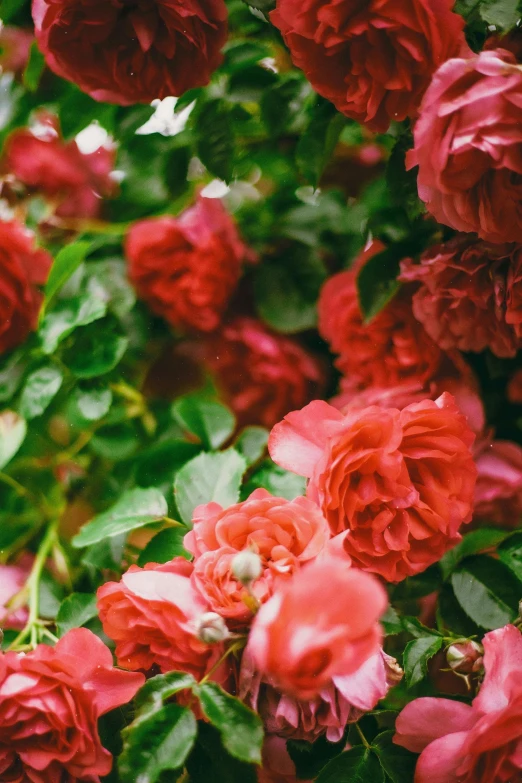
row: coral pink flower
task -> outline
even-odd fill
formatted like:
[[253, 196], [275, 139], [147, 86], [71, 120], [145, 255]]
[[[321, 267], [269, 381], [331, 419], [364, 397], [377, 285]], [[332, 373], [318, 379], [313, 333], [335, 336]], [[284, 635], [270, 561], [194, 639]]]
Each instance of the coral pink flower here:
[[14, 221], [5, 222], [0, 220], [0, 354], [8, 351], [25, 340], [36, 325], [42, 297], [38, 287], [46, 282], [52, 260], [48, 253], [35, 247], [34, 235], [22, 225]]
[[270, 428], [288, 411], [305, 404], [315, 397], [321, 396], [325, 384], [324, 369], [318, 360], [304, 349], [296, 339], [273, 332], [261, 322], [249, 317], [237, 317], [227, 322], [218, 332], [193, 349], [202, 362], [211, 372], [224, 399], [234, 412], [241, 426], [257, 424]]
[[[512, 274], [512, 268], [520, 266], [521, 248], [508, 245], [494, 245], [480, 241], [466, 235], [460, 235], [443, 245], [438, 245], [425, 252], [418, 265], [409, 260], [402, 262], [400, 279], [407, 282], [418, 281], [421, 285], [412, 298], [413, 314], [440, 348], [479, 352], [487, 348], [499, 357], [511, 357], [516, 354], [520, 341], [513, 326], [509, 322], [509, 300], [514, 298], [522, 287], [522, 281], [514, 280], [508, 285], [508, 274]], [[521, 307], [514, 307], [515, 317], [520, 317]]]
[[443, 355], [440, 350], [414, 317], [411, 306], [411, 291], [402, 290], [375, 318], [365, 325], [360, 309], [356, 281], [358, 271], [372, 255], [382, 250], [384, 246], [374, 242], [357, 260], [354, 268], [331, 276], [321, 290], [318, 306], [319, 318], [319, 331], [335, 353], [340, 355], [335, 364], [351, 381], [356, 381], [362, 386], [392, 387], [407, 381], [416, 381], [422, 385], [438, 372]]
[[119, 666], [132, 670], [148, 670], [156, 665], [163, 672], [178, 670], [189, 672], [200, 679], [217, 660], [222, 652], [221, 644], [207, 645], [197, 638], [198, 623], [202, 615], [209, 610], [208, 602], [197, 591], [190, 578], [193, 570], [193, 565], [181, 557], [162, 565], [151, 563], [142, 568], [132, 565], [119, 582], [108, 582], [100, 587], [97, 594], [99, 614], [106, 634], [116, 642], [116, 654]]
[[193, 529], [185, 536], [184, 545], [196, 558], [193, 578], [201, 592], [209, 602], [212, 610], [229, 619], [244, 620], [251, 618], [251, 612], [244, 600], [247, 594], [231, 573], [231, 564], [235, 555], [248, 548], [259, 555], [263, 572], [252, 588], [258, 601], [263, 602], [271, 595], [278, 581], [288, 578], [301, 565], [315, 558], [324, 548], [330, 537], [329, 526], [315, 503], [301, 496], [291, 501], [273, 496], [262, 488], [253, 492], [247, 500], [224, 509], [214, 502], [196, 507], [193, 519]]
[[83, 154], [74, 140], [66, 142], [60, 137], [58, 119], [46, 113], [39, 113], [36, 125], [31, 128], [20, 128], [12, 132], [6, 140], [2, 162], [3, 171], [12, 175], [32, 192], [41, 193], [57, 203], [56, 214], [61, 217], [74, 217], [93, 218], [99, 215], [103, 197], [114, 195], [116, 184], [110, 175], [115, 167], [116, 151], [114, 147], [101, 145], [95, 152]]
[[401, 411], [373, 406], [348, 411], [344, 416], [326, 403], [318, 401], [290, 414], [272, 430], [269, 442], [269, 452], [276, 463], [287, 469], [310, 478], [307, 495], [320, 506], [334, 535], [342, 534], [342, 546], [357, 567], [380, 574], [389, 581], [397, 581], [424, 570], [460, 540], [459, 527], [471, 519], [476, 470], [470, 450], [474, 435], [450, 394], [445, 392], [435, 401], [427, 400], [409, 405]]
[[397, 719], [394, 742], [420, 754], [415, 773], [415, 783], [511, 783], [522, 778], [522, 687], [520, 679], [520, 670], [522, 666], [522, 635], [512, 624], [486, 634], [484, 638], [484, 662], [486, 674], [478, 695], [470, 705], [442, 698], [419, 698], [407, 705]]
[[399, 4], [394, 0], [278, 0], [276, 10], [270, 14], [271, 21], [280, 29], [289, 48], [295, 65], [304, 71], [315, 90], [333, 103], [343, 113], [374, 130], [386, 131], [391, 120], [400, 121], [417, 113], [417, 108], [435, 70], [446, 60], [469, 48], [464, 43], [462, 18], [453, 12], [451, 0], [410, 0]]
[[283, 691], [302, 699], [314, 698], [334, 677], [352, 674], [370, 658], [378, 649], [382, 634], [378, 620], [386, 608], [387, 600], [385, 591], [374, 577], [351, 568], [341, 558], [324, 556], [295, 573], [291, 580], [281, 585], [269, 601], [261, 607], [253, 622], [247, 648], [255, 666], [262, 675]]
[[519, 207], [522, 196], [522, 172], [520, 114], [522, 95], [522, 70], [512, 54], [502, 49], [483, 51], [474, 57], [449, 59], [436, 73], [424, 97], [419, 118], [414, 127], [414, 149], [408, 154], [407, 162], [410, 167], [419, 165], [418, 180], [419, 196], [438, 221], [459, 231], [474, 232], [487, 242], [522, 242], [522, 214]]
[[153, 312], [163, 317], [173, 326], [211, 331], [219, 326], [222, 315], [239, 280], [242, 262], [247, 251], [238, 234], [235, 225], [219, 200], [199, 197], [196, 203], [178, 217], [147, 218], [134, 224], [127, 235], [125, 247], [129, 265], [129, 275], [140, 296], [149, 306]]
[[9, 601], [23, 589], [25, 585], [30, 572], [33, 559], [31, 555], [24, 555], [18, 563], [13, 565], [0, 565], [0, 627], [7, 629], [14, 629], [21, 630], [24, 626], [28, 617], [28, 608], [24, 605], [14, 611], [10, 611], [7, 607]]
[[113, 668], [112, 654], [99, 638], [86, 629], [72, 629], [52, 648], [43, 644], [27, 654], [9, 652], [0, 656], [0, 777], [2, 781], [41, 783], [54, 783], [58, 781], [99, 783], [100, 777], [108, 774], [112, 766], [112, 755], [102, 747], [98, 734], [97, 721], [100, 716], [129, 702], [144, 682], [143, 674], [119, 671]]
[[474, 509], [473, 514], [474, 519], [510, 527], [519, 527], [522, 516], [522, 448], [516, 443], [500, 440], [489, 441], [485, 440], [475, 449], [475, 459], [478, 473], [475, 491]]
[[320, 736], [325, 735], [330, 742], [340, 742], [347, 725], [358, 721], [363, 714], [373, 709], [381, 699], [385, 697], [390, 688], [402, 679], [402, 671], [395, 660], [381, 650], [374, 654], [352, 674], [335, 678], [324, 686], [317, 696], [307, 700], [298, 700], [294, 696], [280, 692], [268, 682], [264, 681], [256, 670], [248, 650], [243, 656], [240, 675], [240, 697], [261, 715], [267, 733], [291, 739], [297, 739], [313, 742]]
[[220, 51], [227, 38], [227, 8], [222, 0], [139, 0], [131, 5], [121, 0], [90, 0], [86, 3], [75, 0], [33, 0], [32, 11], [37, 41], [49, 67], [60, 76], [73, 82], [98, 101], [127, 105], [150, 102], [154, 99], [180, 95], [189, 89], [206, 85], [221, 61]]

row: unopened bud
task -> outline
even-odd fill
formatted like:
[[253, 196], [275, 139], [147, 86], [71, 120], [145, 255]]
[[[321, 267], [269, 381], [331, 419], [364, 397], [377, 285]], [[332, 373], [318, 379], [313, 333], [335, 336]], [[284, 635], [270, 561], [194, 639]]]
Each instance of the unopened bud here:
[[246, 549], [235, 556], [232, 561], [231, 568], [233, 576], [246, 587], [256, 581], [261, 575], [263, 570], [261, 558], [253, 550]]
[[226, 640], [229, 636], [229, 631], [223, 618], [218, 614], [214, 612], [205, 612], [199, 619], [197, 630], [197, 635], [200, 640], [207, 644], [215, 644]]
[[446, 654], [448, 664], [453, 671], [460, 674], [469, 674], [479, 671], [483, 665], [483, 658], [484, 650], [480, 643], [471, 640], [467, 640], [462, 642], [456, 642], [448, 647]]

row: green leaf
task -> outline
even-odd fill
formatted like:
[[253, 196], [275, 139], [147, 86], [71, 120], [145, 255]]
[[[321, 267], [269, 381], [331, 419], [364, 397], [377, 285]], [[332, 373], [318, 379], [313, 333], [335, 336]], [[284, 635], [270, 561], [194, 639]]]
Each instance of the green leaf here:
[[418, 195], [417, 178], [417, 172], [415, 168], [407, 171], [405, 166], [406, 153], [413, 145], [413, 137], [409, 129], [400, 135], [394, 146], [387, 164], [386, 173], [386, 181], [393, 203], [405, 210], [409, 220], [416, 220], [424, 211], [424, 206]]
[[265, 453], [268, 441], [269, 433], [265, 428], [258, 426], [248, 426], [242, 430], [234, 444], [234, 448], [245, 457], [248, 467], [257, 462]]
[[417, 760], [417, 755], [392, 742], [395, 733], [392, 729], [378, 735], [372, 742], [372, 747], [378, 755], [381, 766], [393, 783], [408, 783], [413, 780], [415, 768]]
[[489, 25], [494, 25], [505, 30], [513, 28], [521, 17], [521, 12], [519, 6], [519, 0], [482, 0], [478, 5], [480, 17]]
[[25, 383], [22, 393], [20, 403], [20, 413], [27, 419], [31, 419], [36, 417], [42, 415], [58, 392], [63, 382], [63, 375], [61, 370], [57, 367], [53, 366], [43, 367], [29, 375]]
[[125, 533], [160, 520], [167, 515], [168, 509], [164, 496], [155, 488], [138, 488], [126, 491], [111, 508], [95, 517], [88, 523], [80, 531], [72, 540], [72, 545], [77, 548], [89, 546], [110, 537]]
[[509, 533], [495, 528], [482, 528], [473, 531], [465, 535], [460, 543], [444, 555], [440, 561], [440, 565], [444, 579], [448, 579], [451, 574], [462, 560], [467, 557], [496, 547], [505, 539], [509, 536]]
[[229, 110], [225, 103], [219, 99], [214, 99], [204, 104], [197, 118], [197, 154], [203, 164], [212, 175], [228, 183], [232, 179], [235, 151], [234, 131]]
[[444, 642], [443, 637], [430, 635], [413, 640], [407, 644], [404, 651], [403, 664], [407, 686], [412, 687], [422, 680], [427, 674], [427, 666], [429, 659], [433, 657], [441, 648]]
[[34, 93], [38, 88], [45, 65], [45, 60], [43, 55], [38, 48], [36, 42], [33, 42], [30, 47], [29, 58], [23, 73], [23, 83], [25, 87], [29, 92]]
[[276, 8], [276, 0], [243, 0], [247, 5], [251, 7], [261, 11], [264, 13], [267, 13]]
[[0, 470], [6, 466], [18, 451], [25, 438], [27, 431], [27, 426], [26, 421], [13, 411], [7, 410], [0, 413]]
[[497, 551], [501, 561], [513, 572], [518, 579], [522, 581], [522, 533], [516, 532], [511, 535], [499, 546]]
[[291, 73], [283, 80], [278, 82], [273, 86], [263, 91], [260, 104], [262, 120], [272, 136], [278, 136], [290, 125], [300, 107], [298, 98], [303, 88], [303, 82], [299, 75]]
[[101, 388], [85, 389], [78, 387], [75, 391], [73, 397], [74, 404], [83, 418], [88, 421], [97, 421], [107, 414], [110, 408], [112, 401], [112, 391], [108, 388]]
[[182, 690], [188, 689], [192, 689], [197, 682], [190, 673], [173, 671], [155, 676], [148, 680], [135, 697], [135, 705], [137, 710], [142, 714], [147, 714], [156, 707], [160, 705]]
[[97, 616], [96, 595], [88, 593], [72, 593], [63, 600], [58, 611], [56, 622], [60, 638], [71, 629], [81, 627], [90, 620]]
[[454, 591], [449, 583], [445, 583], [439, 593], [437, 605], [437, 621], [441, 626], [445, 630], [462, 637], [468, 638], [472, 636], [483, 636], [483, 630], [468, 617], [457, 600]]
[[242, 477], [246, 469], [246, 461], [234, 448], [227, 451], [213, 454], [203, 453], [191, 460], [177, 473], [174, 483], [174, 491], [176, 503], [182, 519], [187, 524], [191, 524], [192, 516], [195, 507], [203, 503], [216, 502], [226, 508], [238, 501]]
[[225, 692], [217, 683], [209, 681], [197, 686], [196, 691], [203, 711], [208, 720], [217, 728], [221, 735], [224, 748], [233, 756], [241, 761], [260, 764], [264, 732], [262, 722], [259, 716], [239, 700]]
[[157, 535], [153, 537], [139, 555], [138, 565], [143, 566], [148, 563], [165, 563], [176, 557], [181, 556], [190, 560], [192, 556], [186, 551], [183, 545], [183, 540], [188, 530], [183, 526], [169, 528], [161, 531]]
[[0, 11], [0, 19], [5, 23], [11, 21], [22, 8], [27, 0], [2, 0]]
[[44, 303], [39, 317], [42, 318], [44, 311], [49, 305], [65, 283], [79, 267], [84, 260], [90, 247], [90, 243], [85, 241], [76, 241], [75, 243], [68, 245], [60, 250], [55, 259], [51, 268], [47, 282], [44, 288]]
[[256, 783], [257, 777], [256, 766], [239, 761], [227, 753], [222, 746], [219, 733], [214, 727], [207, 723], [200, 722], [198, 740], [193, 751], [187, 760], [186, 767], [189, 774], [190, 783]]
[[26, 365], [26, 361], [23, 353], [21, 350], [13, 353], [3, 360], [0, 370], [0, 402], [6, 402], [11, 398], [18, 388], [23, 377]]
[[173, 417], [182, 428], [197, 436], [206, 449], [217, 449], [227, 441], [234, 431], [236, 424], [235, 417], [227, 407], [217, 401], [206, 398], [198, 394], [193, 394], [179, 398], [173, 403], [171, 410]]
[[284, 333], [295, 333], [314, 327], [317, 322], [317, 300], [321, 286], [326, 278], [326, 271], [320, 258], [316, 253], [301, 245], [297, 245], [286, 253], [285, 257], [270, 261], [266, 260], [256, 269], [254, 281], [254, 290], [257, 310], [265, 322], [275, 330]]
[[312, 743], [300, 740], [291, 740], [287, 741], [287, 750], [296, 768], [297, 779], [311, 780], [315, 779], [319, 773], [328, 763], [332, 759], [342, 753], [346, 746], [346, 738], [343, 737], [340, 742], [335, 743], [329, 742], [323, 734]]
[[380, 621], [383, 626], [386, 635], [394, 635], [402, 632], [403, 628], [400, 618], [395, 609], [390, 605], [383, 616], [382, 616]]
[[100, 329], [98, 325], [88, 330], [82, 331], [75, 343], [64, 356], [63, 360], [74, 375], [79, 378], [89, 379], [108, 373], [117, 366], [127, 349], [129, 341], [127, 337], [118, 334], [112, 330], [103, 330], [103, 339], [100, 339]]
[[42, 349], [45, 354], [53, 354], [60, 342], [78, 327], [87, 325], [105, 316], [107, 308], [107, 304], [90, 291], [82, 295], [59, 303], [55, 309], [44, 316], [38, 331], [42, 345]]
[[299, 139], [296, 150], [296, 161], [298, 168], [305, 178], [316, 188], [319, 183], [322, 174], [336, 146], [343, 128], [346, 123], [346, 118], [338, 112], [330, 102], [322, 98], [318, 98], [312, 114], [311, 120], [306, 130]]
[[316, 779], [316, 783], [384, 783], [384, 773], [376, 756], [368, 749], [362, 746], [357, 746], [342, 753], [327, 764]]
[[267, 460], [250, 477], [243, 489], [243, 497], [247, 497], [256, 489], [261, 487], [266, 489], [273, 495], [291, 500], [296, 498], [305, 494], [306, 488], [306, 479], [290, 472], [286, 471], [269, 460]]
[[485, 556], [479, 556], [466, 560], [460, 569], [451, 575], [451, 583], [456, 597], [460, 605], [467, 615], [478, 625], [488, 630], [492, 630], [503, 626], [513, 621], [517, 614], [518, 601], [522, 594], [522, 585], [513, 575], [509, 568], [501, 562]]
[[401, 285], [396, 279], [399, 272], [400, 261], [405, 257], [399, 247], [392, 247], [374, 255], [362, 267], [357, 277], [357, 284], [360, 308], [366, 324], [370, 321], [388, 304], [398, 291]]
[[124, 748], [118, 762], [119, 772], [123, 783], [157, 783], [163, 772], [177, 770], [182, 768], [195, 742], [197, 734], [197, 722], [191, 710], [170, 702], [157, 710], [146, 714], [143, 718], [138, 718], [127, 728], [122, 733], [124, 737]]

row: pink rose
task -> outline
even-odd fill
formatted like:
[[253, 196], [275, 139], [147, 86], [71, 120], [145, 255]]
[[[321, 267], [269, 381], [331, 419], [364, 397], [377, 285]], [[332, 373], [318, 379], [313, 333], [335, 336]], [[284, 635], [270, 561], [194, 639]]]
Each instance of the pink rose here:
[[132, 565], [119, 582], [108, 582], [100, 587], [97, 594], [99, 614], [106, 634], [116, 642], [116, 657], [121, 668], [146, 671], [157, 665], [162, 672], [177, 670], [189, 672], [199, 679], [211, 668], [223, 652], [222, 646], [205, 644], [197, 636], [198, 624], [203, 614], [209, 610], [209, 605], [205, 598], [198, 593], [191, 579], [193, 566], [181, 556], [168, 563], [161, 565], [151, 563], [142, 568]]
[[315, 697], [307, 700], [300, 700], [289, 694], [282, 693], [263, 679], [255, 669], [251, 656], [246, 652], [242, 660], [240, 676], [240, 697], [261, 715], [267, 733], [291, 739], [299, 739], [313, 742], [320, 736], [325, 735], [330, 742], [340, 742], [347, 724], [357, 722], [364, 713], [374, 709], [378, 702], [385, 697], [389, 689], [402, 678], [402, 671], [395, 660], [380, 650], [363, 663], [353, 674], [333, 678]]
[[269, 735], [265, 737], [262, 753], [262, 766], [258, 769], [257, 776], [258, 783], [312, 783], [312, 781], [298, 781], [295, 766], [287, 750], [285, 739]]
[[227, 618], [242, 621], [251, 618], [252, 604], [245, 600], [247, 593], [231, 573], [231, 566], [234, 556], [249, 548], [261, 558], [262, 575], [251, 588], [259, 602], [268, 600], [279, 580], [287, 578], [303, 564], [315, 558], [324, 548], [330, 536], [328, 525], [317, 506], [309, 500], [300, 496], [292, 501], [273, 496], [263, 488], [252, 493], [247, 500], [224, 509], [215, 502], [195, 508], [192, 530], [185, 536], [184, 545], [195, 557], [193, 578], [198, 588], [208, 601], [212, 610]]
[[16, 595], [24, 588], [32, 566], [32, 556], [26, 555], [16, 565], [4, 565], [0, 566], [0, 627], [7, 629], [12, 629], [21, 630], [26, 623], [28, 616], [28, 611], [25, 604], [11, 612], [7, 607], [10, 601]]
[[70, 630], [53, 648], [42, 644], [27, 654], [11, 652], [0, 655], [0, 780], [16, 783], [74, 783], [81, 781], [96, 783], [112, 769], [112, 755], [102, 747], [97, 728], [97, 721], [100, 716], [129, 702], [144, 682], [143, 674], [114, 670], [111, 651], [91, 632], [83, 628]]
[[483, 641], [485, 677], [478, 695], [470, 705], [443, 698], [418, 698], [406, 706], [397, 719], [395, 742], [420, 755], [415, 772], [415, 783], [514, 783], [522, 778], [522, 686], [520, 678], [522, 663], [522, 635], [512, 624], [486, 634]]
[[484, 440], [475, 451], [475, 459], [478, 473], [476, 485], [473, 515], [475, 519], [510, 527], [519, 527], [522, 515], [522, 448], [516, 443], [500, 440]]
[[320, 506], [334, 535], [342, 534], [342, 547], [356, 566], [379, 574], [389, 581], [395, 582], [424, 570], [460, 540], [459, 527], [471, 519], [476, 470], [471, 452], [474, 435], [450, 394], [445, 392], [435, 401], [427, 400], [409, 405], [401, 411], [395, 408], [385, 409], [375, 406], [347, 411], [345, 415], [322, 401], [313, 402], [301, 410], [290, 413], [272, 430], [269, 441], [269, 451], [274, 461], [286, 469], [309, 478], [307, 495]]
[[254, 619], [247, 648], [257, 669], [278, 688], [301, 699], [314, 698], [334, 677], [352, 674], [377, 651], [382, 635], [378, 620], [386, 608], [387, 598], [384, 590], [375, 578], [355, 569], [348, 568], [346, 562], [340, 558], [325, 556], [296, 572], [291, 580], [282, 585], [267, 603], [263, 605]]
[[459, 231], [474, 232], [489, 243], [522, 242], [522, 214], [520, 207], [522, 196], [522, 166], [520, 150], [520, 106], [522, 99], [522, 71], [514, 56], [505, 49], [491, 50], [471, 57], [450, 59], [439, 68], [425, 94], [418, 119], [414, 128], [414, 148], [407, 156], [408, 167], [418, 166], [418, 188], [420, 197], [437, 220]]

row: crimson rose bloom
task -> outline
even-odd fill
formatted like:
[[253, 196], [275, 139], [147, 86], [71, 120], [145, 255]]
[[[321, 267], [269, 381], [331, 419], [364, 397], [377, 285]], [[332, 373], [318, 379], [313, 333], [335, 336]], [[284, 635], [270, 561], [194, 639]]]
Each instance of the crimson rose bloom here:
[[408, 260], [402, 261], [400, 279], [407, 282], [418, 281], [421, 285], [412, 298], [413, 313], [440, 348], [479, 352], [487, 348], [500, 357], [513, 357], [520, 346], [519, 336], [511, 321], [522, 321], [522, 282], [518, 271], [522, 266], [522, 250], [519, 246], [490, 244], [466, 235], [459, 235], [445, 244], [434, 246], [424, 253], [419, 265]]
[[163, 672], [178, 670], [189, 672], [199, 680], [218, 659], [222, 649], [219, 644], [209, 645], [202, 642], [197, 636], [198, 622], [210, 606], [191, 581], [193, 565], [183, 558], [179, 557], [168, 563], [161, 565], [151, 563], [142, 568], [132, 565], [119, 582], [108, 582], [101, 586], [97, 592], [99, 614], [106, 634], [116, 642], [116, 655], [120, 666], [132, 670], [150, 670], [155, 664]]
[[112, 755], [101, 746], [96, 723], [100, 716], [130, 701], [144, 682], [143, 674], [114, 670], [111, 653], [98, 637], [86, 629], [72, 629], [52, 648], [43, 644], [28, 654], [9, 652], [0, 656], [0, 780], [16, 783], [81, 783], [99, 783], [100, 777], [108, 774], [112, 766]]
[[202, 361], [212, 373], [224, 399], [234, 412], [240, 425], [257, 424], [270, 428], [291, 409], [305, 404], [315, 397], [320, 396], [324, 387], [324, 370], [319, 361], [305, 350], [295, 339], [275, 333], [258, 320], [245, 317], [237, 317], [224, 325], [220, 331], [195, 348]]
[[409, 405], [401, 411], [373, 406], [363, 409], [348, 410], [345, 415], [323, 401], [314, 401], [300, 411], [291, 412], [272, 431], [269, 442], [269, 451], [274, 461], [286, 469], [310, 478], [306, 494], [321, 507], [335, 537], [331, 543], [337, 551], [345, 551], [357, 567], [382, 575], [387, 581], [396, 582], [426, 569], [460, 540], [459, 527], [471, 519], [476, 470], [470, 449], [475, 437], [451, 395], [445, 392], [435, 401], [427, 400]]
[[313, 698], [336, 677], [343, 677], [353, 673], [378, 651], [382, 635], [378, 621], [387, 607], [387, 595], [376, 578], [348, 566], [344, 559], [326, 554], [295, 572], [291, 579], [282, 584], [270, 600], [261, 607], [254, 620], [248, 640], [247, 653], [262, 676], [278, 688], [301, 699]]
[[138, 0], [132, 3], [122, 0], [33, 0], [32, 12], [38, 44], [50, 68], [60, 76], [73, 82], [96, 100], [124, 105], [148, 103], [157, 98], [179, 96], [187, 90], [207, 84], [211, 75], [221, 62], [220, 50], [227, 38], [227, 10], [223, 0]]
[[22, 225], [14, 221], [0, 221], [0, 354], [6, 352], [24, 341], [30, 332], [35, 328], [42, 297], [37, 286], [45, 284], [52, 261], [48, 253], [35, 247], [34, 235]]
[[196, 204], [177, 217], [150, 218], [136, 223], [131, 227], [126, 239], [126, 253], [129, 264], [129, 275], [140, 296], [154, 312], [176, 327], [185, 327], [206, 331], [213, 331], [217, 326], [240, 277], [241, 265], [247, 251], [238, 234], [235, 225], [219, 200], [199, 197]]
[[270, 14], [271, 21], [280, 29], [291, 53], [294, 64], [304, 71], [315, 90], [333, 103], [339, 111], [377, 131], [386, 131], [391, 120], [402, 121], [408, 116], [416, 116], [418, 106], [434, 72], [446, 60], [468, 50], [463, 37], [464, 19], [452, 12], [453, 0], [408, 0], [404, 3], [391, 0], [278, 0], [276, 10]]
[[383, 249], [381, 243], [375, 242], [356, 260], [354, 267], [330, 277], [321, 290], [318, 306], [319, 318], [319, 331], [334, 353], [339, 354], [336, 364], [341, 372], [364, 386], [392, 387], [407, 381], [415, 380], [423, 384], [437, 374], [442, 358], [441, 351], [413, 316], [411, 305], [411, 291], [401, 290], [382, 311], [366, 325], [363, 321], [358, 299], [356, 280], [358, 271], [371, 256]]
[[438, 221], [460, 231], [477, 233], [484, 240], [498, 243], [522, 241], [522, 164], [520, 126], [520, 107], [522, 100], [522, 71], [512, 53], [499, 49], [494, 51], [483, 51], [472, 58], [448, 60], [436, 73], [423, 101], [420, 116], [414, 127], [414, 149], [409, 152], [407, 160], [409, 167], [418, 166], [418, 188], [420, 197]]
[[522, 657], [522, 634], [512, 624], [486, 634], [483, 641], [485, 677], [478, 695], [470, 705], [443, 698], [420, 697], [408, 704], [397, 718], [395, 743], [420, 754], [415, 773], [415, 783], [505, 783], [520, 781], [522, 773], [522, 741], [520, 728], [522, 719], [522, 686], [520, 676]]
[[34, 128], [16, 129], [5, 141], [2, 170], [12, 175], [30, 190], [41, 193], [57, 203], [56, 215], [63, 217], [78, 217], [93, 218], [99, 215], [102, 197], [112, 196], [116, 183], [109, 177], [114, 168], [116, 149], [104, 146], [89, 154], [83, 154], [74, 140], [67, 142], [61, 139], [57, 118], [41, 113]]

